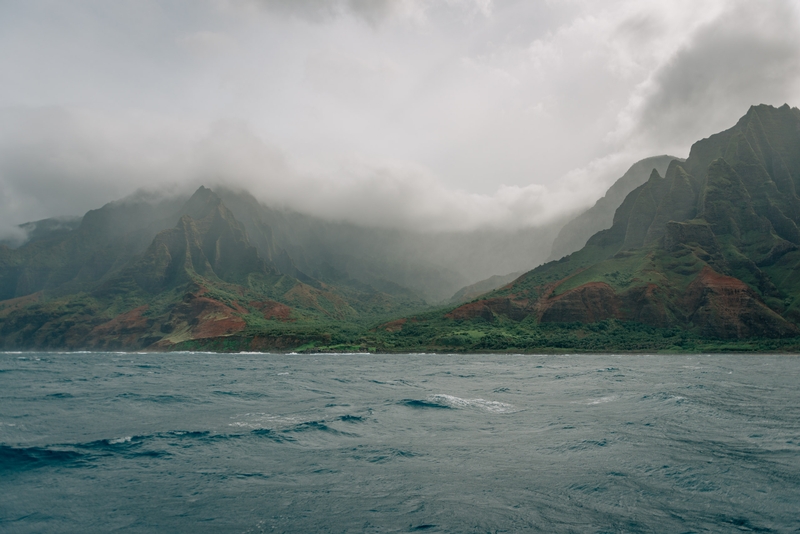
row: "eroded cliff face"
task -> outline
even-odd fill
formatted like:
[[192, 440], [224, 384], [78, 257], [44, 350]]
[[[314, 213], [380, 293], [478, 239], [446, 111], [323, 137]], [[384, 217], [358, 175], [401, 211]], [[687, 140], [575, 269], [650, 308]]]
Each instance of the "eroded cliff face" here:
[[590, 282], [555, 297], [550, 298], [545, 302], [540, 304], [539, 321], [544, 322], [580, 322], [585, 323], [596, 322], [611, 318], [621, 318], [620, 300], [612, 288], [604, 282]]
[[799, 334], [797, 327], [789, 322], [767, 306], [753, 289], [739, 279], [718, 273], [706, 266], [687, 289], [684, 299], [685, 310], [690, 314], [688, 319], [691, 324], [699, 328], [702, 334], [718, 338], [783, 337]]
[[800, 334], [796, 324], [800, 315], [800, 197], [800, 109], [755, 106], [732, 128], [695, 144], [687, 161], [672, 160], [663, 177], [654, 169], [648, 181], [632, 191], [618, 208], [611, 228], [595, 234], [580, 251], [527, 273], [511, 285], [451, 311], [445, 316], [454, 319], [479, 318], [484, 319], [532, 317], [543, 323], [592, 323], [609, 319], [636, 322], [658, 327], [682, 327], [707, 337], [730, 339], [787, 337]]
[[497, 315], [501, 315], [516, 320], [521, 320], [528, 314], [527, 307], [527, 301], [523, 300], [519, 301], [508, 298], [493, 298], [466, 304], [455, 309], [445, 316], [452, 319], [466, 319], [481, 318], [487, 320], [491, 320]]
[[568, 291], [554, 298], [538, 303], [540, 322], [573, 322], [590, 323], [612, 318], [627, 321], [633, 321], [658, 327], [666, 327], [674, 323], [675, 310], [669, 310], [663, 294], [664, 290], [655, 284], [649, 284], [620, 292], [615, 291], [610, 285], [602, 282], [591, 282]]
[[772, 338], [798, 335], [798, 328], [766, 305], [756, 291], [739, 279], [720, 274], [706, 265], [684, 291], [651, 283], [620, 291], [603, 282], [589, 282], [553, 296], [551, 291], [546, 291], [533, 302], [521, 298], [497, 297], [468, 303], [449, 312], [445, 317], [456, 320], [480, 319], [490, 321], [505, 318], [518, 321], [533, 315], [541, 323], [593, 323], [609, 319], [632, 321], [660, 328], [675, 326], [696, 330], [704, 336], [726, 339], [739, 339], [755, 337]]

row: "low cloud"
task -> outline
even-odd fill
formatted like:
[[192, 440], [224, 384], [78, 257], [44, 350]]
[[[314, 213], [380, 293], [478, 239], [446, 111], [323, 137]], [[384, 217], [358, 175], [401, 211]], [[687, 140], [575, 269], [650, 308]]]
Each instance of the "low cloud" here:
[[327, 50], [314, 53], [306, 60], [305, 69], [305, 78], [314, 90], [327, 94], [346, 104], [363, 105], [367, 102], [379, 99], [381, 95], [391, 92], [400, 71], [400, 67], [388, 59], [381, 59], [371, 61], [333, 50]]
[[560, 181], [556, 188], [539, 185], [519, 186], [502, 186], [491, 194], [477, 194], [447, 187], [429, 170], [407, 162], [376, 162], [353, 160], [342, 162], [337, 170], [324, 174], [297, 173], [280, 153], [254, 136], [245, 128], [232, 129], [228, 124], [223, 132], [217, 132], [203, 142], [201, 166], [207, 174], [206, 182], [247, 189], [263, 202], [334, 220], [342, 220], [369, 226], [408, 228], [424, 231], [465, 231], [487, 228], [512, 230], [544, 225], [560, 219], [595, 200], [602, 192], [595, 184], [600, 183], [591, 171], [576, 172]]
[[689, 0], [608, 0], [593, 2], [524, 2], [508, 0], [210, 0], [181, 5], [145, 0], [129, 5], [78, 0], [68, 5], [53, 2], [46, 18], [35, 2], [5, 2], [0, 12], [15, 23], [0, 33], [0, 59], [8, 82], [0, 86], [0, 225], [11, 233], [15, 224], [55, 215], [77, 215], [141, 188], [190, 190], [199, 185], [225, 184], [250, 190], [263, 201], [330, 218], [365, 224], [430, 229], [518, 228], [542, 225], [589, 207], [634, 161], [656, 154], [687, 155], [692, 142], [733, 125], [755, 103], [800, 105], [800, 8], [795, 1]]
[[608, 162], [566, 176], [555, 186], [502, 186], [490, 194], [477, 194], [445, 186], [429, 169], [407, 162], [371, 161], [355, 158], [340, 161], [335, 169], [325, 172], [301, 171], [283, 151], [259, 137], [245, 121], [219, 121], [211, 125], [173, 123], [150, 116], [109, 116], [77, 109], [52, 108], [8, 111], [0, 115], [0, 201], [4, 206], [0, 234], [7, 237], [18, 232], [14, 225], [51, 216], [78, 215], [143, 188], [171, 194], [177, 191], [189, 193], [201, 184], [246, 189], [267, 205], [292, 209], [329, 219], [376, 226], [409, 228], [425, 231], [464, 231], [485, 228], [510, 230], [547, 224], [589, 204], [603, 192], [602, 180], [596, 180], [597, 174]]
[[129, 194], [139, 187], [159, 187], [186, 181], [192, 134], [191, 126], [169, 121], [157, 116], [137, 114], [118, 114], [113, 116], [83, 109], [70, 109], [51, 107], [35, 109], [5, 109], [0, 114], [0, 237], [14, 234], [16, 225], [33, 220], [64, 215], [82, 215], [87, 211]]

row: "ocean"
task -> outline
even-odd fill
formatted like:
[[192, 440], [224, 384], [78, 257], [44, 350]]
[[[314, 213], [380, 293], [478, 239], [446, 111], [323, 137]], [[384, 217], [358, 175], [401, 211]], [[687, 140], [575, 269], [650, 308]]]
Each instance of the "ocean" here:
[[0, 353], [0, 533], [128, 532], [443, 532], [466, 533], [527, 532], [800, 532], [800, 358], [792, 355], [448, 355], [129, 353]]

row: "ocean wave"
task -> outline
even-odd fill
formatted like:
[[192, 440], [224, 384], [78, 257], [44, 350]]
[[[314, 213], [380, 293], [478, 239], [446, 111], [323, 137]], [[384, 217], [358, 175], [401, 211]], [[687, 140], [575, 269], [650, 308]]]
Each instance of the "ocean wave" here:
[[354, 423], [358, 422], [362, 422], [364, 421], [363, 417], [346, 414], [346, 415], [339, 416], [339, 420], [346, 422]]
[[465, 399], [446, 394], [434, 394], [424, 400], [412, 399], [403, 399], [400, 404], [413, 408], [455, 409], [464, 408], [477, 408], [494, 413], [511, 413], [519, 411], [514, 405], [498, 401], [486, 400], [481, 398], [471, 399]]
[[338, 434], [340, 432], [328, 426], [325, 421], [310, 421], [301, 423], [290, 429], [286, 429], [283, 431], [284, 433], [291, 432], [296, 432], [319, 431], [330, 433]]
[[[239, 420], [228, 424], [232, 427], [249, 429], [252, 434], [270, 437], [276, 441], [275, 436], [317, 431], [330, 434], [343, 435], [354, 435], [348, 432], [337, 430], [329, 425], [333, 422], [355, 423], [363, 421], [362, 417], [348, 414], [337, 417], [330, 421], [325, 419], [304, 421], [300, 421], [295, 418], [256, 413], [236, 416]], [[295, 441], [290, 438], [285, 441]]]
[[[131, 392], [124, 392], [116, 395], [116, 398], [121, 399], [128, 399], [140, 402], [150, 402], [159, 404], [188, 403], [192, 402], [191, 398], [186, 396], [165, 394], [153, 395], [142, 395]], [[123, 377], [127, 378], [134, 375], [119, 373], [115, 373], [112, 377]]]
[[617, 400], [618, 396], [612, 395], [589, 400], [586, 405], [597, 405], [606, 403], [611, 402], [615, 400]]
[[657, 392], [654, 393], [642, 395], [641, 400], [669, 401], [674, 402], [681, 403], [687, 399], [682, 396], [667, 392]]
[[291, 417], [278, 416], [266, 413], [246, 413], [234, 416], [233, 417], [236, 421], [229, 423], [229, 426], [254, 430], [266, 429], [279, 430], [290, 428], [298, 424], [298, 419]]
[[66, 399], [73, 398], [73, 394], [67, 393], [59, 392], [61, 393], [57, 393], [49, 394], [45, 396], [46, 398], [57, 399]]
[[330, 426], [327, 421], [323, 420], [318, 421], [309, 421], [301, 423], [292, 428], [282, 430], [283, 434], [313, 432], [320, 432], [333, 435], [346, 436], [355, 436], [356, 434], [344, 431], [338, 430]]
[[0, 471], [14, 471], [24, 469], [56, 465], [62, 465], [76, 462], [84, 459], [87, 455], [71, 450], [53, 449], [45, 447], [15, 447], [7, 445], [0, 445]]
[[211, 394], [221, 396], [241, 398], [244, 399], [259, 399], [270, 396], [269, 395], [256, 391], [234, 391], [218, 390], [214, 390]]
[[462, 408], [477, 407], [493, 413], [508, 413], [517, 411], [514, 405], [498, 401], [485, 400], [481, 398], [473, 399], [465, 399], [445, 394], [437, 394], [430, 397], [431, 401], [457, 408]]
[[273, 441], [277, 443], [290, 442], [296, 441], [295, 439], [280, 432], [276, 432], [270, 429], [260, 428], [262, 429], [255, 429], [251, 431], [251, 435], [259, 437], [264, 437]]
[[31, 447], [17, 447], [0, 443], [0, 471], [6, 471], [72, 464], [78, 462], [85, 463], [112, 456], [130, 459], [141, 458], [155, 458], [171, 456], [170, 452], [161, 449], [160, 441], [191, 440], [201, 441], [214, 440], [223, 440], [239, 438], [241, 434], [218, 434], [207, 431], [190, 431], [175, 430], [145, 435], [130, 435], [112, 438], [106, 438], [83, 443], [70, 443]]
[[381, 448], [372, 448], [359, 446], [353, 449], [350, 457], [355, 460], [362, 460], [371, 463], [381, 464], [398, 459], [412, 458], [419, 455], [410, 451], [391, 447]]
[[73, 447], [93, 452], [97, 456], [121, 456], [127, 458], [140, 458], [145, 457], [154, 458], [166, 456], [171, 454], [162, 450], [146, 449], [142, 447], [146, 442], [152, 441], [161, 436], [155, 435], [148, 435], [146, 436], [126, 436], [118, 438], [103, 439], [83, 444], [78, 444]]
[[420, 409], [430, 408], [435, 409], [449, 409], [452, 407], [436, 402], [428, 401], [424, 400], [410, 399], [404, 399], [399, 402], [399, 404], [404, 405], [411, 408]]
[[264, 428], [259, 428], [251, 430], [251, 435], [267, 438], [277, 443], [290, 442], [295, 442], [298, 440], [292, 436], [295, 434], [301, 434], [311, 432], [320, 432], [326, 434], [342, 436], [353, 436], [354, 434], [338, 430], [330, 426], [324, 421], [306, 421], [298, 424], [292, 427], [279, 430]]

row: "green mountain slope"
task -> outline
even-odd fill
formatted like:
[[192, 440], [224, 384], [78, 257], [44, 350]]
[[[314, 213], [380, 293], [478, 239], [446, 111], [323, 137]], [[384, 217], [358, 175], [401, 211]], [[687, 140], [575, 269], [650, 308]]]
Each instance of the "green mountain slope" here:
[[[413, 324], [416, 336], [393, 324], [383, 329], [395, 337], [387, 343], [419, 341], [426, 346], [447, 346], [446, 340], [458, 333], [464, 347], [482, 348], [491, 332], [504, 338], [499, 347], [539, 347], [631, 348], [631, 339], [640, 346], [666, 349], [684, 346], [688, 340], [794, 339], [799, 333], [800, 313], [800, 198], [796, 193], [800, 184], [800, 109], [783, 107], [753, 106], [733, 128], [695, 143], [686, 162], [672, 161], [663, 177], [657, 171], [629, 194], [617, 210], [611, 227], [592, 236], [580, 251], [530, 271], [511, 284], [462, 306], [406, 320], [405, 324]], [[644, 337], [632, 334], [642, 328], [649, 333]]]
[[612, 225], [615, 212], [630, 192], [647, 181], [654, 169], [661, 175], [665, 173], [671, 160], [679, 159], [672, 156], [664, 155], [646, 158], [636, 163], [620, 178], [613, 184], [602, 198], [598, 200], [594, 206], [566, 224], [560, 231], [552, 246], [549, 260], [556, 260], [566, 255], [581, 249], [590, 237], [600, 230], [609, 229]]
[[[559, 230], [553, 241], [548, 261], [555, 260], [580, 249], [586, 244], [587, 240], [599, 230], [606, 229], [612, 226], [614, 214], [627, 195], [637, 187], [646, 182], [654, 169], [661, 174], [665, 173], [670, 162], [674, 159], [681, 159], [665, 155], [646, 158], [632, 165], [626, 173], [613, 184], [602, 198], [597, 201], [595, 205], [568, 222]], [[473, 300], [483, 294], [503, 286], [525, 273], [520, 271], [504, 275], [495, 275], [463, 287], [449, 299], [448, 304], [456, 304]]]
[[463, 287], [450, 298], [448, 304], [458, 304], [473, 300], [482, 295], [507, 284], [513, 281], [524, 273], [519, 272], [502, 275], [496, 275], [473, 284]]
[[[155, 233], [153, 229], [162, 224], [151, 210], [141, 205], [120, 207], [111, 205], [86, 215], [75, 232], [28, 244], [18, 249], [1, 249], [3, 260], [17, 267], [5, 270], [7, 299], [0, 301], [0, 348], [171, 348], [200, 340], [223, 339], [239, 344], [243, 338], [252, 348], [301, 344], [307, 339], [330, 341], [342, 330], [356, 330], [362, 322], [422, 307], [420, 300], [396, 298], [368, 287], [340, 289], [315, 280], [312, 286], [284, 273], [270, 260], [262, 258], [251, 243], [244, 227], [216, 194], [203, 187], [172, 213], [178, 224]], [[144, 239], [150, 237], [150, 243], [140, 252]], [[141, 220], [131, 214], [151, 216]]]

